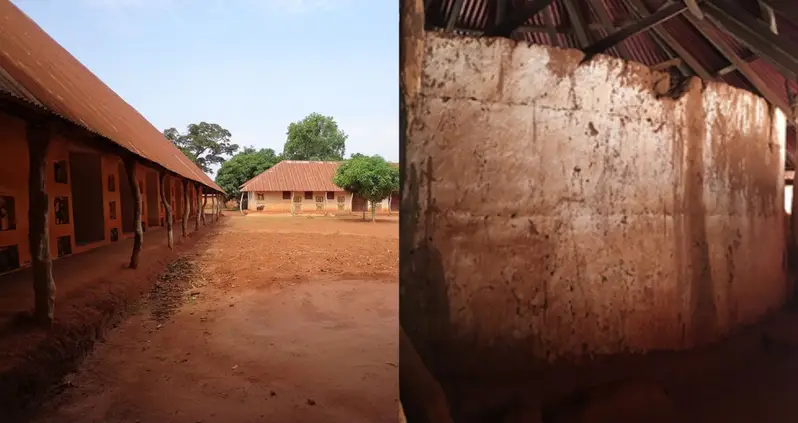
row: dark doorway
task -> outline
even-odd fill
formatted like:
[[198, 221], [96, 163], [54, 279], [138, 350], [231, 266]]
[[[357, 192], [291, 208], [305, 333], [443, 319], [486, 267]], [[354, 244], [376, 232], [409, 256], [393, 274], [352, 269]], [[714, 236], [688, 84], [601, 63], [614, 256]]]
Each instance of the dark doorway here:
[[[248, 210], [248, 202], [249, 192], [245, 192], [245, 194], [239, 198], [241, 198], [240, 210]], [[290, 200], [290, 195], [289, 198]], [[210, 199], [209, 202], [211, 201]]]
[[397, 192], [391, 194], [390, 203], [390, 210], [393, 212], [398, 212], [400, 208], [400, 198], [399, 193], [395, 193]]
[[357, 212], [368, 211], [368, 204], [366, 199], [355, 193], [352, 198], [352, 211]]
[[132, 191], [124, 164], [120, 162], [118, 166], [118, 181], [121, 206], [122, 230], [123, 233], [132, 233], [135, 231], [134, 210], [134, 204]]
[[69, 164], [71, 176], [71, 184], [75, 245], [83, 245], [105, 240], [105, 228], [103, 192], [103, 183], [101, 157], [96, 154], [77, 152], [69, 152]]
[[159, 206], [158, 179], [158, 176], [152, 172], [147, 172], [145, 184], [146, 188], [146, 194], [147, 212], [148, 222], [147, 226], [151, 227], [160, 225]]
[[184, 204], [182, 180], [175, 178], [173, 181], [173, 186], [175, 191], [174, 202], [175, 203], [173, 208], [174, 212], [174, 221], [181, 221], [183, 217], [183, 208]]

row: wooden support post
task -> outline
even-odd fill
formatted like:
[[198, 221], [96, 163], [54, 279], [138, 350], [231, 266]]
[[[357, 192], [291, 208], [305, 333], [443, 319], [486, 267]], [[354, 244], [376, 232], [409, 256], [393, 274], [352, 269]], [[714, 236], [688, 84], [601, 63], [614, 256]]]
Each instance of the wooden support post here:
[[216, 195], [218, 202], [218, 213], [217, 220], [221, 217], [223, 210], [223, 196], [222, 194], [218, 194]]
[[173, 212], [170, 203], [167, 199], [167, 195], [171, 195], [171, 183], [167, 188], [166, 183], [166, 176], [165, 172], [160, 172], [159, 175], [160, 193], [161, 201], [164, 206], [166, 216], [165, 217], [169, 249], [174, 249], [173, 222]]
[[142, 198], [136, 173], [136, 160], [134, 155], [131, 154], [124, 156], [123, 160], [133, 197], [134, 217], [134, 244], [128, 268], [134, 269], [138, 268], [140, 252], [142, 247], [143, 241], [142, 212]]
[[207, 226], [206, 216], [205, 215], [205, 211], [207, 204], [207, 196], [203, 188], [202, 192], [203, 190], [202, 196], [203, 200], [201, 208], [201, 221], [203, 226]]
[[246, 192], [242, 192], [241, 195], [241, 197], [239, 203], [239, 210], [242, 215], [244, 215], [243, 205], [243, 201], [245, 193]]
[[203, 213], [201, 201], [202, 193], [201, 186], [197, 183], [195, 186], [195, 200], [197, 210], [195, 220], [195, 231], [198, 231], [200, 226], [201, 217]]
[[32, 261], [34, 297], [34, 317], [37, 323], [45, 327], [51, 327], [54, 317], [54, 308], [56, 289], [52, 272], [52, 262], [50, 253], [49, 224], [49, 202], [46, 185], [47, 165], [47, 153], [52, 129], [48, 123], [28, 124], [26, 136], [28, 144], [29, 158], [29, 244]]
[[184, 239], [187, 235], [187, 227], [190, 211], [190, 206], [188, 190], [188, 179], [182, 179], [183, 191], [183, 200], [182, 198], [183, 206], [183, 214], [181, 224], [181, 234]]

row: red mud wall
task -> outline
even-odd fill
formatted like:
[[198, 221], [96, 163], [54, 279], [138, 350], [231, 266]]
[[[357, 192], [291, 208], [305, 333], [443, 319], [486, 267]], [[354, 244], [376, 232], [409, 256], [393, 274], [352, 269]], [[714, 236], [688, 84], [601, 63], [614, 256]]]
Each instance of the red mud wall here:
[[753, 322], [784, 302], [789, 292], [784, 266], [785, 235], [783, 214], [785, 117], [756, 95], [724, 85], [693, 80], [682, 96], [658, 98], [653, 87], [668, 87], [667, 77], [637, 64], [601, 56], [580, 67], [581, 53], [506, 40], [458, 38], [427, 33], [420, 95], [409, 114], [403, 199], [409, 212], [403, 231], [403, 266], [402, 321], [423, 350], [454, 351], [485, 364], [492, 360], [502, 366], [509, 350], [528, 361], [546, 362], [597, 354], [683, 349], [712, 340], [743, 324]]
[[[117, 155], [101, 152], [89, 146], [86, 140], [74, 134], [55, 132], [48, 148], [47, 179], [46, 181], [50, 207], [50, 254], [55, 259], [59, 257], [59, 239], [61, 243], [62, 256], [80, 253], [110, 243], [125, 236], [132, 236], [132, 234], [123, 234], [123, 201], [133, 203], [129, 196], [123, 199], [121, 193], [123, 184], [128, 184], [124, 171], [120, 172], [121, 160]], [[13, 248], [17, 253], [13, 259], [7, 259], [9, 253], [1, 257], [0, 274], [4, 273], [5, 260], [14, 261], [9, 272], [31, 265], [28, 239], [28, 172], [29, 172], [28, 146], [26, 141], [26, 122], [5, 113], [0, 113], [0, 254]], [[75, 242], [75, 201], [73, 191], [81, 187], [74, 185], [70, 171], [70, 152], [96, 155], [101, 161], [104, 239], [81, 245]], [[137, 176], [143, 192], [147, 192], [147, 183], [157, 183], [157, 171], [141, 164], [137, 165]], [[145, 227], [149, 227], [149, 212], [159, 212], [161, 215], [153, 219], [152, 222], [160, 223], [158, 217], [162, 217], [158, 207], [148, 207], [148, 201], [153, 199], [159, 203], [160, 187], [155, 187], [155, 198], [144, 195], [142, 217]], [[60, 205], [66, 205], [65, 211], [59, 219], [56, 212], [56, 200]], [[180, 184], [180, 179], [170, 177], [174, 184]], [[65, 169], [58, 178], [55, 169]]]

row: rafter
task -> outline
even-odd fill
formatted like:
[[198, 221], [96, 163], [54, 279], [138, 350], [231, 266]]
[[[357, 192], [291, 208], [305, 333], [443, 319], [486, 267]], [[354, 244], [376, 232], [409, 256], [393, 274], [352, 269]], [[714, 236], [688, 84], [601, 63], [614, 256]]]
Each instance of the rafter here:
[[559, 47], [560, 45], [559, 35], [556, 28], [551, 10], [548, 8], [543, 12], [543, 17], [546, 29], [549, 36], [554, 46]]
[[798, 3], [793, 0], [761, 0], [761, 3], [764, 3], [768, 6], [777, 14], [783, 17], [792, 22], [798, 22]]
[[760, 8], [762, 20], [767, 24], [771, 32], [778, 35], [778, 28], [775, 14], [772, 8], [762, 1], [760, 0], [758, 3]]
[[646, 16], [640, 20], [608, 36], [589, 46], [584, 49], [586, 60], [630, 37], [652, 28], [682, 13], [687, 9], [685, 3], [672, 3], [651, 14]]
[[692, 15], [686, 14], [685, 16], [692, 26], [717, 50], [731, 63], [735, 66], [740, 73], [746, 78], [767, 101], [783, 110], [789, 117], [792, 113], [788, 104], [774, 91], [769, 86], [751, 67], [749, 63], [744, 60], [727, 44], [715, 33], [706, 20], [699, 20]]
[[[716, 77], [721, 77], [736, 70], [736, 66], [733, 64], [729, 64], [728, 66], [724, 67], [714, 73]], [[740, 58], [747, 63], [749, 63], [757, 59], [756, 55], [751, 54]]]
[[[674, 38], [663, 27], [653, 27], [652, 30], [670, 49], [674, 51], [677, 56], [681, 58], [696, 75], [705, 80], [713, 80], [712, 76], [702, 64]], [[633, 13], [643, 18], [650, 15], [650, 13], [641, 0], [621, 0]]]
[[716, 0], [705, 4], [705, 14], [715, 25], [723, 29], [744, 45], [771, 64], [786, 77], [794, 78], [798, 72], [798, 48], [775, 34], [771, 33], [768, 26], [731, 2]]
[[[606, 27], [613, 27], [612, 21], [604, 5], [602, 0], [588, 0], [592, 8], [596, 13], [601, 24]], [[630, 60], [631, 56], [628, 50], [624, 44], [618, 43], [617, 49], [623, 59]]]
[[574, 31], [576, 35], [580, 48], [584, 48], [590, 44], [590, 38], [587, 31], [587, 26], [574, 0], [562, 0], [565, 7]]
[[485, 36], [491, 36], [510, 37], [515, 30], [527, 22], [530, 18], [550, 5], [555, 0], [533, 0], [525, 3], [523, 8], [516, 13], [512, 13], [503, 21], [484, 33]]
[[447, 31], [451, 31], [454, 30], [455, 26], [463, 8], [465, 0], [455, 0], [448, 18], [446, 26]]

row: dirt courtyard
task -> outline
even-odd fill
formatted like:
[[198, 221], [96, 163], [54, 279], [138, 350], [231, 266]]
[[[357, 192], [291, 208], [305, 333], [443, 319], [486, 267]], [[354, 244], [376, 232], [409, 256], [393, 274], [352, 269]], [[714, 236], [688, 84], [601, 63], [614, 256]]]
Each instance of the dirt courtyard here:
[[398, 220], [394, 217], [371, 223], [354, 218], [318, 218], [251, 215], [246, 217], [235, 215], [223, 221], [219, 232], [207, 236], [168, 267], [138, 311], [112, 331], [76, 371], [65, 379], [63, 391], [47, 403], [34, 421], [42, 423], [169, 422], [396, 422], [398, 398]]

